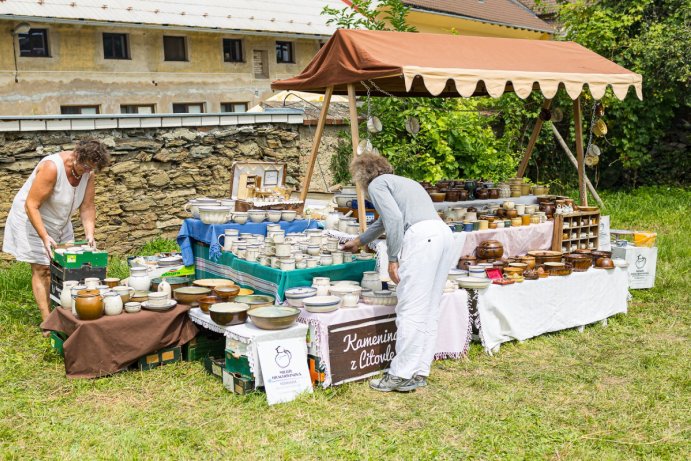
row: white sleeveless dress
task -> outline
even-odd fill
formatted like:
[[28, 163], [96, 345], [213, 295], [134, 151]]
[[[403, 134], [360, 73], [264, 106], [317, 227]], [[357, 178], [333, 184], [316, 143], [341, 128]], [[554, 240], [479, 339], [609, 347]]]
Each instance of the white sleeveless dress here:
[[[58, 243], [71, 242], [74, 238], [72, 223], [70, 219], [73, 214], [82, 204], [89, 178], [92, 173], [84, 174], [76, 187], [72, 186], [69, 182], [62, 158], [59, 153], [44, 157], [38, 164], [51, 160], [57, 167], [57, 178], [55, 186], [50, 196], [44, 201], [39, 210], [47, 233]], [[25, 203], [37, 173], [38, 165], [14, 198], [5, 226], [3, 246], [3, 251], [13, 255], [18, 261], [48, 265], [50, 261], [43, 248], [43, 243], [35, 229], [29, 220], [25, 210]]]

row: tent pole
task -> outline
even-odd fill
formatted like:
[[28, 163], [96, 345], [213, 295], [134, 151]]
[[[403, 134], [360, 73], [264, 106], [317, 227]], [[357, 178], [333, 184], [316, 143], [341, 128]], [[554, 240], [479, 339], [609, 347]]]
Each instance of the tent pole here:
[[[564, 150], [574, 167], [578, 168], [578, 164], [576, 159], [559, 132], [556, 127], [552, 123], [552, 130], [559, 143]], [[593, 185], [586, 175], [584, 178], [588, 189], [591, 193], [600, 207], [604, 208], [605, 206], [599, 195], [596, 191]]]
[[585, 175], [585, 170], [583, 144], [583, 138], [581, 114], [581, 110], [580, 95], [573, 101], [574, 119], [575, 139], [577, 159], [579, 193], [579, 204], [583, 206], [587, 206], [587, 193], [584, 179]]
[[[358, 154], [357, 150], [359, 142], [359, 126], [357, 112], [355, 88], [353, 84], [347, 84], [348, 96], [351, 133], [353, 155], [354, 160]], [[366, 211], [364, 193], [360, 184], [356, 182], [356, 187], [358, 208], [357, 212], [360, 229], [361, 232], [364, 232], [366, 228]]]
[[[544, 122], [542, 118], [538, 116], [536, 121], [523, 158], [519, 166], [517, 174], [517, 178], [522, 178], [524, 175], [535, 144]], [[543, 102], [542, 109], [547, 110], [551, 107], [552, 99], [547, 99]]]
[[330, 101], [333, 91], [333, 86], [329, 86], [326, 90], [317, 126], [312, 145], [310, 156], [308, 160], [307, 171], [303, 179], [302, 188], [300, 194], [300, 199], [303, 203], [303, 211], [304, 209], [304, 203], [307, 196], [317, 157], [320, 143], [325, 125], [330, 103]]

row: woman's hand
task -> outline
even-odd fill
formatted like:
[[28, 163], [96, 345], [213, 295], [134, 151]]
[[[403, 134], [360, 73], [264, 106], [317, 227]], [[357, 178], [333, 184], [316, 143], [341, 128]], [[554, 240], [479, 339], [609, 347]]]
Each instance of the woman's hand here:
[[356, 252], [357, 252], [360, 246], [362, 245], [360, 241], [359, 237], [347, 242], [343, 245], [343, 251]]
[[391, 279], [394, 283], [398, 285], [400, 282], [400, 278], [398, 272], [399, 267], [399, 263], [397, 262], [389, 262], [388, 268], [388, 272]]
[[86, 236], [87, 243], [91, 248], [96, 249], [96, 245], [95, 238], [92, 234], [91, 236]]
[[47, 235], [42, 239], [44, 247], [44, 250], [50, 261], [51, 259], [52, 261], [52, 249], [57, 246], [57, 244], [53, 238], [48, 235]]

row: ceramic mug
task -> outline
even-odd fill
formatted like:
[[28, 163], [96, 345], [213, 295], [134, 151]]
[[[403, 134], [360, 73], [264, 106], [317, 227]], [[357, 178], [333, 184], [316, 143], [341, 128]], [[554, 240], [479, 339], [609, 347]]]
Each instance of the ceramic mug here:
[[471, 222], [464, 222], [463, 227], [463, 231], [468, 232], [472, 232], [473, 230], [473, 223]]
[[478, 230], [487, 230], [488, 228], [488, 220], [484, 220], [484, 219], [478, 221]]
[[521, 216], [522, 221], [522, 225], [530, 225], [531, 223], [531, 216], [526, 214], [525, 214]]
[[86, 285], [86, 289], [96, 289], [100, 284], [100, 279], [94, 277], [84, 278], [84, 285]]

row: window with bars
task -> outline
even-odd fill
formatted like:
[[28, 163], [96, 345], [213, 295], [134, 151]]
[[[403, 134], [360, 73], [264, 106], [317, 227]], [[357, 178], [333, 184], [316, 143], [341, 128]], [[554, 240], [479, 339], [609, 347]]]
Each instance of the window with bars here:
[[243, 45], [243, 41], [240, 39], [223, 39], [223, 57], [225, 62], [244, 62]]
[[26, 33], [18, 34], [18, 38], [20, 51], [20, 56], [25, 57], [50, 57], [50, 54], [48, 44], [48, 29], [31, 29]]
[[104, 59], [123, 59], [125, 60], [130, 59], [130, 55], [128, 39], [128, 35], [120, 33], [103, 33], [103, 37]]

